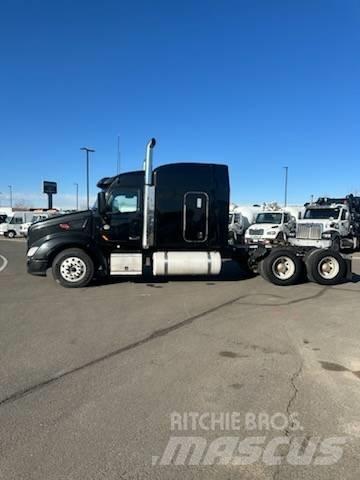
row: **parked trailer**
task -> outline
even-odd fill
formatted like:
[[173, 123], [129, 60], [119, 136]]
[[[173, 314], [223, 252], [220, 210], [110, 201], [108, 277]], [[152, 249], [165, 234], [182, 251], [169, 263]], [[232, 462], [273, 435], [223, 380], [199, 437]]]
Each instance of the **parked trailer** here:
[[[45, 275], [50, 266], [57, 282], [66, 287], [82, 287], [88, 285], [95, 276], [141, 276], [150, 268], [153, 276], [196, 275], [216, 275], [220, 273], [222, 261], [230, 258], [242, 265], [257, 268], [266, 279], [278, 285], [287, 285], [297, 282], [306, 266], [311, 279], [320, 282], [339, 280], [345, 273], [343, 260], [336, 252], [326, 251], [326, 260], [312, 253], [302, 255], [290, 248], [279, 250], [274, 248], [270, 253], [262, 247], [253, 251], [242, 245], [229, 245], [228, 236], [229, 199], [230, 195], [228, 167], [224, 165], [185, 163], [163, 165], [152, 170], [152, 153], [156, 142], [153, 138], [147, 145], [144, 170], [125, 173], [102, 179], [98, 184], [99, 189], [96, 209], [54, 217], [34, 224], [29, 228], [28, 237], [27, 266], [30, 274]], [[317, 275], [312, 267], [318, 264], [321, 272], [331, 267], [339, 270], [336, 275]]]

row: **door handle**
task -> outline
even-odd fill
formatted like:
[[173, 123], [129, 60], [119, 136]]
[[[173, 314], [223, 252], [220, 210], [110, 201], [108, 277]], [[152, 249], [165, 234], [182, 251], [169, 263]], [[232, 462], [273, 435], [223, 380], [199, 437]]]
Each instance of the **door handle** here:
[[140, 240], [140, 236], [129, 236], [129, 240]]

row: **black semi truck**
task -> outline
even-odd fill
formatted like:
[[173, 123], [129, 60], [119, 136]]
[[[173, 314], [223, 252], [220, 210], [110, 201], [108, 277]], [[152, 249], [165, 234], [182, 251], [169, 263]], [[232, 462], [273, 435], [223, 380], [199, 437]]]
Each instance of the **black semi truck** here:
[[290, 285], [298, 282], [306, 272], [311, 279], [323, 284], [336, 284], [346, 276], [346, 262], [338, 252], [327, 249], [276, 247], [270, 250], [262, 247], [249, 250], [243, 245], [228, 245], [228, 222], [230, 193], [228, 167], [224, 165], [210, 164], [182, 163], [164, 165], [152, 170], [152, 153], [156, 142], [153, 138], [147, 145], [143, 170], [125, 173], [100, 180], [97, 185], [100, 189], [95, 209], [45, 219], [31, 226], [28, 233], [27, 267], [30, 274], [44, 275], [51, 267], [56, 281], [66, 287], [82, 287], [88, 285], [94, 277], [123, 276], [141, 276], [148, 270], [155, 276], [198, 275], [219, 275], [223, 260], [230, 258], [251, 269], [260, 272], [264, 278], [278, 285]]

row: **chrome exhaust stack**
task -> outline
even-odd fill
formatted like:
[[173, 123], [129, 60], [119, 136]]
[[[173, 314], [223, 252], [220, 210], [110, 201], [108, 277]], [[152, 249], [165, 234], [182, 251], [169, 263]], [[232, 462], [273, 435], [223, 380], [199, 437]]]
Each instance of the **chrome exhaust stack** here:
[[152, 184], [152, 174], [153, 170], [152, 161], [152, 157], [153, 149], [156, 144], [156, 140], [153, 137], [148, 143], [146, 147], [146, 151], [144, 163], [144, 197], [143, 220], [143, 228], [142, 245], [143, 249], [147, 249], [154, 244], [154, 197], [154, 187]]

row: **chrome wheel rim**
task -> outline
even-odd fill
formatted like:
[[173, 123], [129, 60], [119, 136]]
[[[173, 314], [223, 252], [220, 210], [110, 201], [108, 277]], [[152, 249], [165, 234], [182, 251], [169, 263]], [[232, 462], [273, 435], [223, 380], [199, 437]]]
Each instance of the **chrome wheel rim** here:
[[63, 279], [69, 282], [73, 283], [81, 281], [85, 277], [87, 268], [85, 262], [81, 258], [77, 257], [67, 257], [60, 265], [60, 273]]
[[289, 257], [285, 256], [281, 256], [274, 261], [272, 265], [272, 271], [275, 277], [281, 280], [287, 280], [291, 278], [294, 274], [296, 269], [294, 261]]
[[338, 275], [340, 268], [339, 262], [336, 258], [331, 256], [327, 256], [320, 260], [320, 261], [318, 265], [318, 272], [321, 277], [325, 279], [333, 279]]

